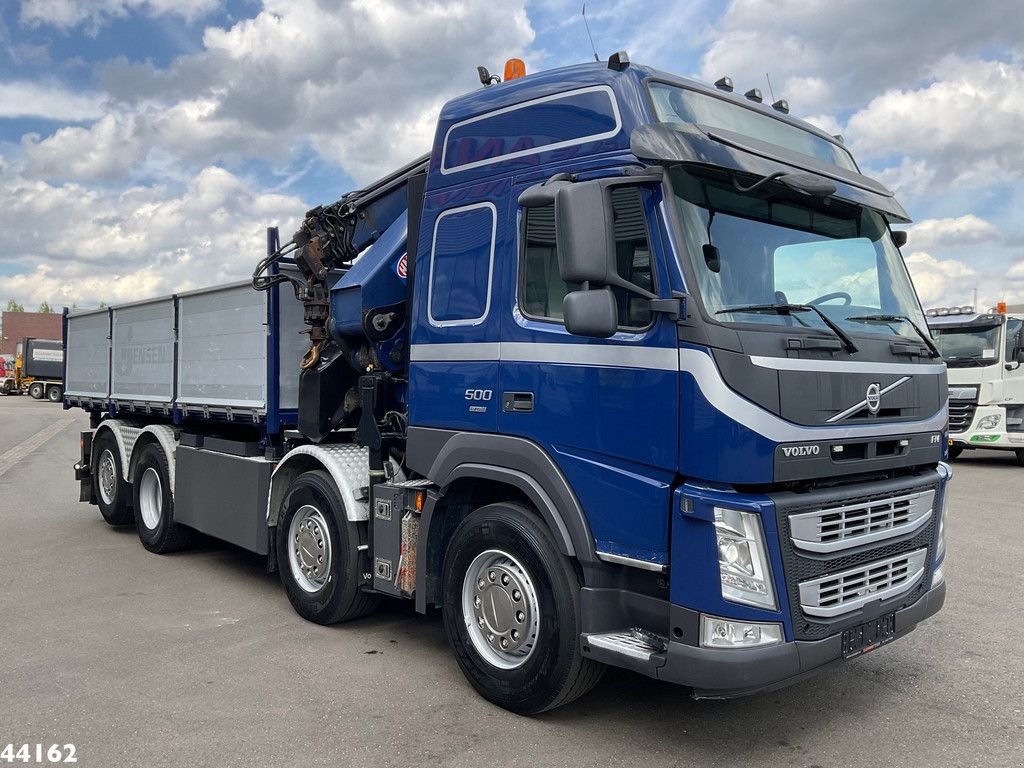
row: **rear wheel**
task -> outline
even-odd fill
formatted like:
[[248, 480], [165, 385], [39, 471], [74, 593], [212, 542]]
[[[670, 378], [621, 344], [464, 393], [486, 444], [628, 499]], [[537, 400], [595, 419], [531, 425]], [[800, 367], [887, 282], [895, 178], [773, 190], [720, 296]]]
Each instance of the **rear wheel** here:
[[174, 521], [173, 512], [174, 503], [168, 463], [162, 448], [153, 442], [143, 448], [135, 469], [132, 487], [133, 491], [133, 505], [139, 538], [146, 549], [159, 555], [191, 547], [197, 532]]
[[542, 522], [529, 508], [516, 504], [493, 504], [476, 510], [455, 530], [444, 561], [444, 624], [460, 668], [477, 691], [489, 701], [520, 714], [536, 714], [565, 704], [589, 691], [603, 675], [604, 666], [582, 656], [580, 645], [581, 617], [579, 580], [569, 560], [559, 553]]
[[50, 402], [57, 403], [62, 401], [63, 390], [61, 386], [57, 385], [53, 385], [47, 389], [47, 397]]
[[130, 502], [132, 491], [130, 484], [123, 478], [119, 448], [113, 435], [109, 430], [105, 429], [95, 441], [92, 471], [92, 481], [99, 509], [105, 521], [112, 526], [126, 525], [133, 521], [133, 517]]
[[304, 473], [293, 481], [283, 503], [277, 526], [277, 556], [281, 578], [292, 606], [299, 615], [312, 622], [326, 625], [354, 619], [370, 613], [378, 605], [379, 596], [360, 589], [359, 558], [360, 533], [356, 524], [348, 519], [329, 473], [317, 470]]
[[34, 399], [38, 400], [43, 398], [44, 392], [44, 388], [42, 384], [38, 382], [35, 382], [30, 385], [29, 390], [29, 395]]
[[12, 391], [13, 385], [11, 379], [5, 379], [2, 384], [2, 393], [5, 395], [10, 395]]
[[964, 449], [962, 446], [950, 446], [948, 450], [948, 456], [950, 461], [957, 459], [962, 453]]

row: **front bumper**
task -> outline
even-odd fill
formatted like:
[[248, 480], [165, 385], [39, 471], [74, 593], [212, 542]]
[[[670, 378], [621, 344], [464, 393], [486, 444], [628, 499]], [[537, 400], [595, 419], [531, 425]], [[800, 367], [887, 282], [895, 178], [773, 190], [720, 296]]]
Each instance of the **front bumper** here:
[[[969, 423], [966, 428], [958, 432], [951, 431], [949, 435], [949, 441], [951, 445], [963, 448], [980, 448], [1000, 450], [1015, 450], [1024, 449], [1024, 432], [1006, 432], [1007, 411], [1004, 407], [992, 405], [978, 405], [974, 409]], [[980, 429], [978, 426], [983, 419], [992, 416], [999, 416], [999, 423], [996, 429]]]
[[[668, 643], [664, 664], [654, 671], [657, 679], [691, 687], [695, 698], [728, 699], [783, 687], [819, 672], [843, 660], [840, 633], [815, 641], [794, 641], [763, 648], [737, 649], [708, 649], [673, 640]], [[918, 624], [939, 611], [945, 601], [946, 587], [944, 582], [924, 594], [917, 602], [896, 613], [896, 640], [914, 630]]]

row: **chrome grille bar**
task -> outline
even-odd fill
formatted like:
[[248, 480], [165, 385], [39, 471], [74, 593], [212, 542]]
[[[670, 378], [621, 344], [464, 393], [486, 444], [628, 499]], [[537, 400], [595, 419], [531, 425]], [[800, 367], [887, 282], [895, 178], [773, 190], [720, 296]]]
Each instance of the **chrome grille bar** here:
[[816, 553], [830, 553], [912, 533], [927, 525], [934, 507], [935, 490], [928, 490], [913, 493], [824, 508], [808, 512], [790, 515], [791, 541], [796, 548]]
[[927, 555], [927, 547], [801, 583], [799, 587], [801, 609], [809, 616], [829, 618], [855, 610], [870, 602], [885, 600], [898, 595], [910, 589], [923, 577]]
[[949, 429], [951, 433], [957, 434], [966, 431], [972, 423], [977, 405], [975, 401], [971, 400], [962, 400], [950, 399], [949, 404]]

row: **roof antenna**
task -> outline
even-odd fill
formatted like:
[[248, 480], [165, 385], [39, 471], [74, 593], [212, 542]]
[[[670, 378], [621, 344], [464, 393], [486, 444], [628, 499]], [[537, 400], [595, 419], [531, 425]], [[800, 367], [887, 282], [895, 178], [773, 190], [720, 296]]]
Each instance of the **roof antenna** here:
[[592, 36], [586, 16], [586, 6], [584, 2], [582, 9], [582, 14], [588, 37], [591, 43], [592, 49], [594, 54], [595, 62], [601, 62], [600, 58], [596, 50]]
[[776, 102], [774, 95], [773, 90], [771, 85], [769, 73], [766, 72], [766, 79], [769, 89], [770, 96], [772, 102]]

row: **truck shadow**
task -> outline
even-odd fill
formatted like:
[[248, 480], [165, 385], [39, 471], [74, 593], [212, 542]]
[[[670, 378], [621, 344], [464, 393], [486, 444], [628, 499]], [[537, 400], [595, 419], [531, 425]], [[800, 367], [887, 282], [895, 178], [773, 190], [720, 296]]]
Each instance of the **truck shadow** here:
[[[902, 708], [923, 671], [913, 657], [899, 652], [897, 644], [884, 655], [864, 658], [828, 671], [808, 681], [781, 690], [730, 701], [694, 701], [687, 689], [611, 668], [595, 689], [574, 703], [528, 720], [539, 728], [568, 729], [574, 737], [605, 743], [618, 741], [633, 754], [637, 749], [662, 754], [680, 750], [697, 764], [742, 763], [745, 756], [761, 760], [767, 754], [784, 764], [794, 762], [808, 768], [816, 768], [809, 751], [828, 741], [830, 729], [844, 722]], [[464, 682], [448, 646], [440, 611], [434, 610], [425, 615], [416, 614], [411, 601], [384, 601], [375, 613], [357, 621], [329, 628], [364, 640], [366, 654], [398, 653], [404, 663], [437, 665], [455, 685], [463, 685], [466, 700], [443, 705], [475, 708], [480, 704], [468, 683]], [[222, 573], [218, 578], [256, 581], [269, 592], [281, 593], [281, 611], [289, 611], [277, 573], [267, 573], [265, 558], [204, 536], [196, 548], [178, 557], [200, 556]], [[493, 714], [499, 718], [520, 718], [493, 706]]]

